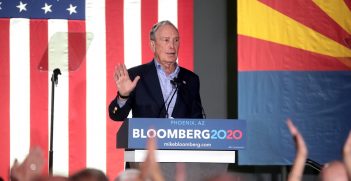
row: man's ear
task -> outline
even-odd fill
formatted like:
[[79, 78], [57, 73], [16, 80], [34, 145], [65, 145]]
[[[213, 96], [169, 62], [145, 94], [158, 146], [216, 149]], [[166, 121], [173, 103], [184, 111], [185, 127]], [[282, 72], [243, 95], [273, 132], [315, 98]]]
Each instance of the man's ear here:
[[150, 42], [150, 46], [152, 51], [155, 52], [155, 41], [151, 40]]

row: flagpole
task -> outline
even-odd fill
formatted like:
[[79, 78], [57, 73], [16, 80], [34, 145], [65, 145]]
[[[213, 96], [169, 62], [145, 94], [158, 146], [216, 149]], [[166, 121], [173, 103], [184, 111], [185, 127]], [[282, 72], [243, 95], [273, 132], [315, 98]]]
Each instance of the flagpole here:
[[52, 175], [53, 169], [53, 140], [54, 116], [54, 102], [55, 84], [57, 87], [58, 81], [58, 75], [61, 75], [61, 73], [60, 69], [57, 68], [53, 70], [53, 73], [51, 78], [52, 86], [51, 103], [51, 117], [50, 134], [50, 142], [49, 159], [49, 175]]

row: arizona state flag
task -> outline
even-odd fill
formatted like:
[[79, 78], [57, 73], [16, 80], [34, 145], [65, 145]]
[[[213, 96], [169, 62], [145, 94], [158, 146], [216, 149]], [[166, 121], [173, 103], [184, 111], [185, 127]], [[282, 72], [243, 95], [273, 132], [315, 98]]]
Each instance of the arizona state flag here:
[[253, 165], [272, 164], [270, 165], [290, 164], [294, 156], [294, 145], [285, 123], [287, 118], [291, 118], [295, 122], [305, 138], [309, 149], [309, 158], [322, 163], [340, 158], [341, 149], [351, 127], [351, 16], [351, 1], [344, 0], [238, 0], [238, 57], [239, 81], [238, 85], [239, 99], [239, 118], [248, 120], [248, 138], [247, 149], [240, 152], [239, 157], [239, 164]]

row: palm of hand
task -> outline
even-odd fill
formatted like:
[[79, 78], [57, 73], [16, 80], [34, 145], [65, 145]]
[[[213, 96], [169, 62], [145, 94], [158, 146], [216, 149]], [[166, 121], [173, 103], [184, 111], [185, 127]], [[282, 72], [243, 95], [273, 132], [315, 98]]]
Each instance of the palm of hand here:
[[129, 94], [133, 91], [136, 86], [137, 82], [140, 78], [139, 76], [135, 77], [136, 78], [132, 81], [129, 76], [128, 72], [124, 64], [121, 65], [117, 65], [115, 68], [114, 79], [116, 83], [119, 93], [124, 96], [129, 96]]

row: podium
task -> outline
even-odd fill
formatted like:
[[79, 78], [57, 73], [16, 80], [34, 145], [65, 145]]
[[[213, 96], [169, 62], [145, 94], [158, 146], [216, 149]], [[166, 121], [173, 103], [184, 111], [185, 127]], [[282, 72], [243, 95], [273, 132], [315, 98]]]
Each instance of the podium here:
[[147, 154], [146, 146], [147, 138], [156, 137], [157, 143], [156, 158], [158, 162], [186, 162], [209, 163], [237, 163], [237, 150], [245, 148], [246, 140], [246, 123], [244, 120], [222, 119], [174, 119], [152, 118], [134, 118], [125, 120], [117, 134], [117, 148], [124, 148], [124, 162], [143, 162]]

